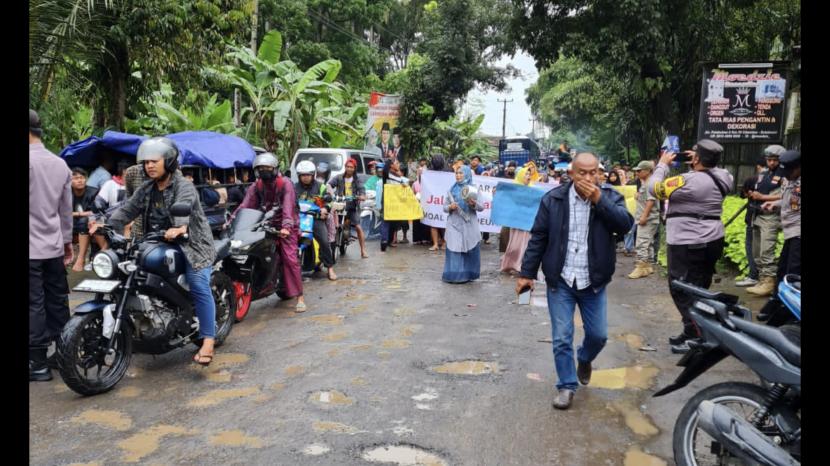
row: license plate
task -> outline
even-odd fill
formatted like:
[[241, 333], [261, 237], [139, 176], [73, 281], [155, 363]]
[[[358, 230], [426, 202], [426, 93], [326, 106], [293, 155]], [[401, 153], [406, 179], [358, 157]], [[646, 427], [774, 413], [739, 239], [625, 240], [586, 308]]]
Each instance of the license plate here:
[[101, 280], [87, 279], [80, 282], [75, 288], [74, 286], [73, 291], [98, 293], [111, 293], [121, 282], [117, 280]]

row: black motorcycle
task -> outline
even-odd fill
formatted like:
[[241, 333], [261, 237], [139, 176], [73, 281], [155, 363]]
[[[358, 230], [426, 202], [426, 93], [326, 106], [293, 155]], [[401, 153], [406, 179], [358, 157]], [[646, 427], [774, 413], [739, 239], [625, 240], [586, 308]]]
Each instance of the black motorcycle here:
[[[239, 322], [246, 317], [252, 302], [269, 296], [275, 293], [282, 299], [289, 299], [281, 278], [281, 264], [278, 253], [276, 254], [278, 231], [270, 225], [270, 220], [276, 212], [272, 210], [266, 213], [256, 209], [240, 209], [230, 227], [224, 234], [229, 250], [223, 261], [223, 270], [233, 282], [237, 307], [235, 313], [235, 320]], [[274, 286], [275, 281], [278, 285]]]
[[675, 424], [673, 435], [674, 460], [678, 466], [713, 464], [740, 464], [744, 461], [770, 465], [799, 464], [801, 453], [800, 393], [801, 389], [800, 325], [788, 324], [778, 328], [752, 323], [749, 310], [737, 304], [737, 297], [704, 289], [676, 280], [671, 285], [673, 289], [689, 294], [696, 299], [689, 314], [701, 332], [702, 338], [688, 341], [690, 349], [677, 364], [685, 369], [671, 385], [655, 393], [655, 397], [665, 395], [683, 387], [728, 356], [735, 356], [761, 377], [767, 387], [741, 382], [729, 382], [713, 385], [698, 392], [683, 407]]
[[[72, 316], [63, 329], [57, 343], [56, 360], [62, 378], [69, 388], [82, 395], [95, 395], [111, 390], [123, 377], [130, 363], [133, 351], [151, 354], [162, 354], [184, 346], [189, 342], [201, 347], [198, 329], [199, 325], [190, 296], [185, 273], [186, 259], [179, 248], [164, 240], [163, 232], [146, 234], [140, 241], [131, 242], [104, 224], [100, 229], [111, 247], [95, 255], [92, 262], [94, 271], [100, 280], [83, 280], [73, 290], [95, 293], [95, 298], [76, 307]], [[227, 246], [217, 242], [218, 255], [211, 277], [211, 285], [216, 305], [216, 328], [215, 345], [220, 346], [230, 333], [236, 304], [231, 279], [221, 271], [221, 254], [227, 254]], [[174, 216], [189, 217], [191, 208], [189, 204], [176, 204], [169, 209]], [[181, 235], [176, 242], [187, 241], [189, 235]]]
[[351, 196], [335, 196], [331, 205], [331, 210], [338, 218], [336, 235], [335, 236], [335, 241], [331, 243], [332, 251], [335, 262], [342, 256], [345, 256], [347, 248], [352, 239], [351, 230], [352, 226], [349, 217], [349, 212], [357, 208], [357, 199]]

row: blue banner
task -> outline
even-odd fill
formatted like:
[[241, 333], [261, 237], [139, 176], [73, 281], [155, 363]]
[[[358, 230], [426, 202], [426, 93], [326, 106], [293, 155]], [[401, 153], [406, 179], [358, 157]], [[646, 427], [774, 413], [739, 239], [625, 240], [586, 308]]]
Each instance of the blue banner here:
[[499, 183], [494, 196], [491, 218], [492, 222], [496, 224], [526, 231], [531, 231], [542, 197], [546, 194], [546, 189], [525, 186], [515, 183]]

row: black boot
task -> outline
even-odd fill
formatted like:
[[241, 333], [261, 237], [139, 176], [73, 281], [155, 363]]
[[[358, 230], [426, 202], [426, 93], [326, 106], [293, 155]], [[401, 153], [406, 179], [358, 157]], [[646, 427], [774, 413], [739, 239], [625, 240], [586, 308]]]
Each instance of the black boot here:
[[35, 347], [29, 349], [29, 359], [30, 381], [48, 381], [52, 380], [51, 371], [47, 364], [47, 356], [46, 358], [47, 348], [43, 347]]
[[771, 297], [760, 311], [757, 317], [758, 320], [763, 322], [769, 320], [772, 315], [783, 305], [780, 300], [776, 297]]

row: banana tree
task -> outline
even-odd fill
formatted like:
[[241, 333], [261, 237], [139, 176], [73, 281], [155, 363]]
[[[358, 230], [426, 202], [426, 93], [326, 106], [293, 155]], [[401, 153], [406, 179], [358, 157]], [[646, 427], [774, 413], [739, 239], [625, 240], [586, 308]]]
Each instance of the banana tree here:
[[297, 149], [307, 146], [311, 143], [327, 145], [345, 139], [338, 134], [345, 134], [347, 139], [350, 132], [356, 131], [343, 117], [343, 112], [337, 109], [345, 100], [344, 86], [335, 81], [342, 67], [341, 62], [333, 59], [325, 60], [304, 71], [290, 60], [281, 60], [282, 39], [279, 31], [271, 31], [265, 35], [256, 56], [247, 48], [231, 46], [228, 58], [235, 60], [237, 64], [208, 69], [208, 74], [218, 78], [243, 92], [248, 104], [242, 110], [243, 117], [247, 122], [245, 137], [256, 137], [267, 149], [279, 155], [283, 162], [287, 162]]
[[180, 108], [176, 108], [173, 103], [174, 93], [170, 85], [165, 83], [160, 90], [154, 92], [149, 102], [143, 102], [144, 107], [149, 111], [134, 120], [125, 120], [126, 132], [148, 134], [166, 134], [187, 131], [214, 131], [233, 135], [236, 131], [233, 122], [231, 108], [231, 103], [228, 99], [218, 103], [218, 96], [214, 94], [208, 97], [205, 105], [196, 105], [197, 93], [191, 90], [185, 100], [192, 105], [183, 104]]

